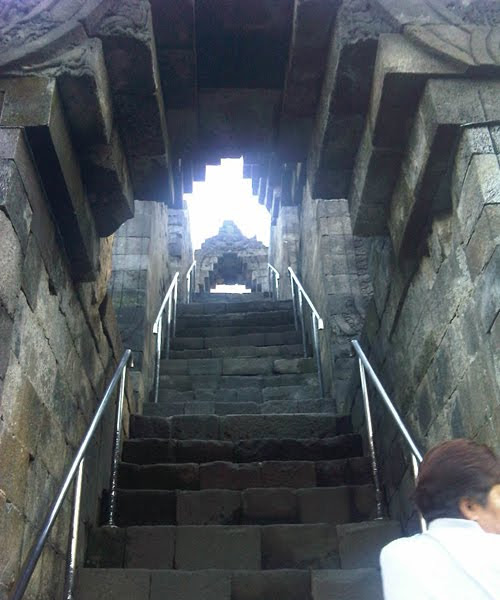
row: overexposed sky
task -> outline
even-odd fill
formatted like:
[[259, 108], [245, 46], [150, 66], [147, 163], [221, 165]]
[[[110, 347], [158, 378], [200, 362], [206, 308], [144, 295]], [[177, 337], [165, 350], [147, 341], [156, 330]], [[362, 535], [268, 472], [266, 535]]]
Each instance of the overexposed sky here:
[[257, 196], [252, 195], [251, 179], [243, 179], [243, 158], [238, 159], [223, 159], [220, 166], [206, 166], [206, 182], [193, 182], [193, 193], [184, 195], [189, 211], [193, 249], [199, 248], [205, 239], [216, 235], [224, 220], [233, 220], [245, 236], [250, 237], [254, 235], [267, 246], [269, 245], [270, 225], [270, 215], [266, 208], [258, 203]]

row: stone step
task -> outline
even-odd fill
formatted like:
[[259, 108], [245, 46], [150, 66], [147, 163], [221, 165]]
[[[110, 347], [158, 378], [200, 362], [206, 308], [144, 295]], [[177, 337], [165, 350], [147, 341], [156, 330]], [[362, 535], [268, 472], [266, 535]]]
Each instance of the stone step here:
[[272, 414], [293, 413], [297, 414], [304, 413], [327, 413], [334, 414], [336, 410], [336, 403], [332, 400], [313, 399], [309, 400], [275, 400], [263, 402], [259, 391], [260, 397], [254, 402], [236, 400], [231, 402], [221, 402], [204, 399], [200, 401], [162, 402], [154, 403], [148, 402], [143, 405], [143, 415], [148, 416], [158, 416], [167, 417], [177, 415], [197, 415], [204, 414], [225, 415], [248, 414]]
[[185, 360], [179, 359], [161, 361], [160, 370], [161, 375], [258, 375], [316, 373], [316, 363], [314, 358], [279, 358], [271, 356], [269, 357], [252, 357], [236, 358], [232, 357], [220, 358], [196, 358]]
[[271, 302], [272, 300], [267, 292], [228, 293], [214, 293], [206, 291], [208, 292], [201, 292], [194, 294], [193, 302], [210, 303], [236, 303], [252, 301], [262, 301]]
[[195, 599], [206, 600], [382, 600], [383, 596], [379, 572], [375, 569], [358, 569], [345, 571], [337, 569], [319, 569], [233, 570], [193, 570], [101, 569], [85, 568], [79, 570], [76, 577], [75, 600], [191, 600]]
[[264, 346], [238, 346], [211, 348], [192, 350], [171, 350], [169, 360], [164, 362], [179, 359], [216, 358], [229, 357], [235, 358], [240, 357], [259, 357], [272, 356], [284, 358], [293, 357], [303, 357], [303, 348], [302, 344], [290, 344], [288, 345]]
[[177, 316], [182, 317], [188, 315], [192, 315], [211, 314], [209, 315], [228, 313], [232, 314], [241, 312], [246, 313], [260, 313], [279, 310], [292, 310], [293, 306], [291, 300], [282, 300], [278, 301], [266, 300], [244, 300], [237, 303], [227, 302], [208, 303], [198, 302], [178, 305]]
[[339, 549], [341, 560], [341, 565], [343, 569], [352, 569], [368, 567], [379, 568], [379, 558], [381, 549], [387, 544], [401, 536], [401, 527], [399, 522], [385, 519], [355, 523], [346, 523], [338, 527], [339, 543]]
[[[265, 368], [265, 364], [256, 361], [266, 361], [270, 359], [248, 359], [248, 366], [244, 365], [245, 359], [234, 359], [240, 362], [235, 366], [233, 375], [225, 374], [173, 375], [160, 375], [160, 390], [166, 390], [173, 389], [179, 391], [186, 391], [199, 389], [204, 390], [215, 390], [221, 388], [234, 388], [242, 387], [263, 388], [281, 386], [306, 386], [319, 387], [316, 373], [285, 374], [271, 373], [267, 374], [252, 373], [242, 374], [237, 371], [254, 371]], [[207, 359], [211, 361], [220, 359]], [[320, 394], [317, 392], [316, 397]]]
[[364, 483], [371, 480], [370, 460], [362, 455], [362, 441], [360, 435], [351, 433], [331, 437], [307, 439], [288, 439], [270, 438], [230, 441], [191, 439], [184, 440], [147, 437], [125, 440], [123, 447], [123, 462], [139, 464], [174, 463], [202, 463], [218, 461], [226, 461], [236, 463], [245, 463], [263, 461], [307, 460], [312, 461], [334, 461], [332, 468], [338, 475], [339, 484], [343, 481], [350, 483]]
[[180, 338], [189, 337], [202, 337], [206, 338], [235, 336], [239, 336], [257, 333], [295, 333], [293, 322], [284, 323], [273, 325], [266, 324], [262, 325], [248, 324], [242, 324], [234, 326], [227, 326], [223, 325], [219, 326], [193, 327], [183, 327], [178, 326], [176, 330], [176, 337]]
[[223, 381], [224, 386], [234, 385], [234, 387], [221, 387], [211, 389], [199, 388], [181, 391], [171, 388], [159, 389], [159, 402], [250, 402], [254, 403], [271, 402], [287, 402], [291, 404], [295, 401], [316, 400], [319, 396], [319, 388], [317, 384], [299, 385], [284, 385], [269, 387], [254, 387], [263, 385], [262, 380], [257, 377], [251, 376], [246, 377], [232, 376]]
[[138, 415], [132, 415], [130, 421], [130, 437], [135, 438], [153, 437], [158, 438], [220, 440], [260, 440], [264, 438], [289, 438], [296, 439], [325, 438], [352, 432], [350, 416], [337, 416], [325, 414], [267, 414], [265, 415], [230, 415], [226, 416], [206, 415], [182, 415], [165, 418], [161, 417], [150, 417]]
[[276, 524], [280, 523], [293, 524], [327, 523], [333, 525], [359, 522], [375, 517], [375, 499], [373, 485], [363, 485], [310, 488], [249, 488], [242, 490], [213, 489], [205, 490], [141, 490], [119, 489], [117, 496], [117, 509], [116, 518], [118, 526], [123, 527], [134, 525], [205, 525]]
[[180, 316], [177, 320], [177, 326], [179, 330], [186, 328], [215, 327], [263, 325], [267, 325], [288, 324], [294, 326], [293, 312], [290, 308], [283, 310], [274, 310], [255, 312], [230, 312], [210, 315], [204, 314], [195, 314]]
[[214, 569], [248, 569], [261, 570], [276, 569], [339, 568], [337, 533], [334, 525], [318, 523], [314, 524], [297, 524], [228, 526], [220, 525], [198, 526], [194, 525], [172, 526], [134, 526], [126, 528], [101, 527], [90, 532], [85, 565], [94, 568], [130, 568], [187, 570]]
[[238, 335], [207, 337], [181, 337], [177, 336], [172, 340], [171, 345], [172, 350], [187, 350], [237, 346], [265, 346], [288, 345], [298, 344], [301, 342], [300, 335], [296, 330], [281, 332], [264, 332], [258, 333], [254, 332]]
[[195, 490], [212, 489], [243, 490], [249, 488], [283, 487], [290, 488], [333, 487], [347, 483], [340, 476], [337, 461], [278, 460], [272, 461], [238, 463], [223, 461], [196, 463], [161, 463], [144, 465], [122, 462], [119, 466], [119, 487], [123, 489], [150, 490]]

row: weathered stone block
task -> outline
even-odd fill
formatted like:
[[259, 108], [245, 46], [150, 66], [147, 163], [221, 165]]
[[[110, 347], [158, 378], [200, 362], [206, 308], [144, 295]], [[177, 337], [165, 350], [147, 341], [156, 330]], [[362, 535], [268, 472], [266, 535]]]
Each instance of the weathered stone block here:
[[173, 571], [169, 572], [153, 572], [151, 576], [151, 594], [148, 598], [151, 600], [162, 600], [167, 597], [171, 600], [184, 600], [186, 596], [194, 598], [202, 598], [208, 600], [231, 600], [231, 578], [230, 574], [219, 571], [209, 572], [179, 572]]
[[14, 314], [17, 304], [17, 299], [21, 285], [22, 269], [22, 264], [23, 260], [21, 246], [19, 239], [13, 227], [11, 222], [3, 211], [0, 211], [0, 246], [1, 268], [2, 276], [0, 279], [0, 301], [4, 306], [10, 315]]
[[239, 464], [220, 462], [216, 462], [200, 465], [200, 489], [212, 489], [243, 490], [250, 487], [261, 487], [262, 483], [260, 467], [259, 463]]
[[78, 569], [75, 586], [75, 596], [84, 600], [133, 600], [144, 600], [150, 597], [150, 579], [151, 575], [148, 571], [140, 569], [89, 569]]
[[323, 523], [336, 524], [349, 522], [351, 518], [350, 491], [347, 486], [332, 488], [314, 488], [297, 491], [297, 498], [299, 514], [299, 521], [302, 523]]
[[0, 208], [5, 211], [13, 226], [18, 237], [23, 251], [25, 250], [28, 240], [32, 216], [32, 210], [20, 175], [14, 161], [2, 159], [0, 162]]
[[85, 566], [93, 568], [120, 568], [124, 567], [124, 559], [126, 544], [126, 531], [124, 528], [102, 527], [91, 529], [87, 546]]
[[465, 251], [470, 272], [473, 280], [478, 276], [485, 267], [490, 259], [495, 249], [500, 243], [500, 201], [499, 203], [490, 205], [485, 205], [478, 220], [470, 238]]
[[311, 525], [270, 525], [262, 528], [262, 552], [263, 568], [268, 569], [299, 568], [334, 568], [339, 566], [339, 561], [337, 545], [337, 536], [335, 527], [322, 524], [315, 524]]
[[342, 598], [346, 597], [359, 598], [369, 598], [372, 600], [383, 600], [382, 587], [380, 576], [377, 569], [351, 569], [347, 570], [329, 570], [313, 571], [311, 575], [312, 579], [312, 600], [328, 600], [334, 598]]
[[246, 523], [292, 523], [297, 521], [297, 500], [294, 490], [283, 488], [279, 489], [247, 489], [242, 492], [242, 500], [243, 518]]
[[277, 487], [300, 488], [314, 487], [316, 484], [316, 476], [314, 463], [303, 461], [267, 461], [262, 464], [261, 470], [262, 486], [267, 487]]
[[176, 527], [161, 526], [149, 527], [145, 526], [143, 527], [128, 527], [126, 530], [126, 548], [124, 558], [124, 567], [128, 569], [171, 569], [174, 565], [174, 554]]
[[251, 526], [237, 527], [212, 525], [213, 526], [185, 526], [177, 528], [175, 561], [176, 569], [194, 570], [215, 568], [220, 569], [261, 569], [261, 535], [260, 528]]
[[232, 600], [256, 600], [260, 598], [273, 598], [273, 600], [303, 600], [310, 597], [310, 576], [309, 571], [305, 570], [284, 570], [248, 572], [242, 571], [234, 573], [232, 580]]
[[375, 568], [379, 568], [379, 558], [382, 547], [400, 536], [401, 532], [400, 524], [393, 521], [370, 521], [372, 522], [356, 523], [338, 525], [337, 529], [339, 542], [339, 549], [342, 569]]
[[219, 422], [216, 416], [205, 416], [187, 415], [185, 416], [177, 416], [171, 417], [171, 437], [178, 439], [204, 439], [206, 440], [219, 438]]
[[239, 524], [241, 517], [241, 495], [239, 491], [223, 490], [202, 490], [198, 492], [180, 491], [177, 494], [177, 523], [180, 525], [212, 525]]

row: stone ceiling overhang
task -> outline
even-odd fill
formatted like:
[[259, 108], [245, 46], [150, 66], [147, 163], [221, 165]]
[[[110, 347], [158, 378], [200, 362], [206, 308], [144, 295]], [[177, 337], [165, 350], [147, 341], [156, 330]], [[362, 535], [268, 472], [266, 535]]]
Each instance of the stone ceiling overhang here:
[[[15, 79], [26, 78], [51, 90], [63, 109], [57, 135], [52, 135], [48, 118], [42, 123], [56, 146], [62, 136], [69, 142], [99, 235], [108, 235], [132, 214], [134, 198], [182, 206], [182, 194], [203, 178], [206, 164], [217, 164], [223, 157], [245, 155], [244, 175], [251, 178], [254, 191], [276, 219], [280, 206], [299, 202], [306, 179], [314, 197], [350, 197], [356, 230], [367, 236], [386, 228], [380, 219], [380, 204], [387, 206], [411, 123], [427, 79], [439, 76], [459, 77], [498, 76], [500, 61], [500, 28], [463, 22], [461, 15], [445, 8], [439, 0], [254, 0], [175, 0], [22, 0], [5, 0], [0, 8], [0, 94], [4, 103], [0, 126], [25, 126], [29, 138], [34, 139], [32, 115], [25, 115], [25, 121], [13, 119], [8, 100], [17, 96]], [[388, 174], [384, 183], [375, 177], [382, 168]], [[78, 200], [68, 199], [69, 208]]]

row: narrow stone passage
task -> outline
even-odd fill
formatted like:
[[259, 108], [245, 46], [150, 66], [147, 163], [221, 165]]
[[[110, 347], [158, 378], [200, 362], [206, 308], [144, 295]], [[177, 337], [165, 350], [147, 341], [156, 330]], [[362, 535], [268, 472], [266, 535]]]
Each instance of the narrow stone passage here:
[[381, 547], [399, 535], [399, 524], [389, 521], [374, 521], [375, 503], [369, 459], [363, 456], [361, 437], [352, 432], [350, 417], [334, 414], [334, 400], [319, 398], [315, 360], [302, 357], [302, 345], [294, 327], [291, 301], [272, 302], [259, 294], [231, 295], [202, 294], [195, 303], [180, 306], [177, 332], [169, 359], [161, 364], [160, 402], [145, 404], [144, 415], [131, 416], [130, 437], [125, 443], [119, 473], [118, 528], [101, 527], [91, 532], [84, 567], [78, 575], [76, 599], [186, 600], [196, 598], [207, 600], [310, 600], [343, 599], [376, 600], [382, 598], [378, 569], [378, 554]]

